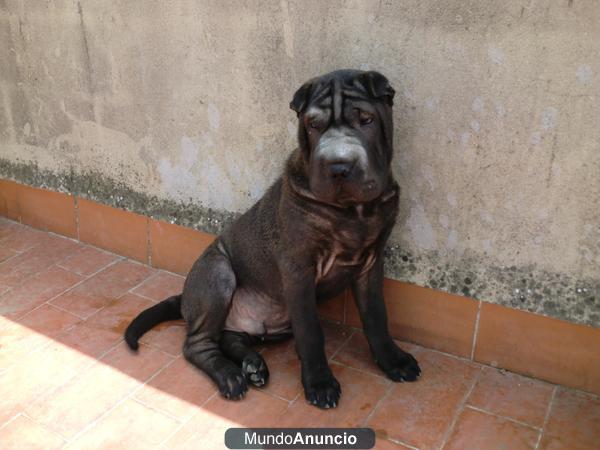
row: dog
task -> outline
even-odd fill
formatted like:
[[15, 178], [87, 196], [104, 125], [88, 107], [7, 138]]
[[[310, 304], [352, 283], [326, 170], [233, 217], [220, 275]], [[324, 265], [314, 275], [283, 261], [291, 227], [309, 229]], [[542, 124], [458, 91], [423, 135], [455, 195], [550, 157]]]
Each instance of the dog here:
[[251, 347], [257, 343], [278, 341], [293, 335], [301, 366], [301, 377], [306, 400], [321, 408], [337, 407], [342, 391], [328, 364], [324, 349], [324, 338], [317, 314], [317, 302], [335, 297], [347, 288], [351, 288], [374, 359], [385, 374], [395, 382], [416, 381], [422, 371], [414, 357], [397, 346], [389, 334], [383, 292], [383, 251], [397, 214], [400, 189], [392, 174], [393, 138], [392, 106], [395, 92], [384, 75], [374, 71], [338, 70], [310, 80], [297, 89], [289, 106], [298, 116], [298, 148], [288, 157], [283, 174], [252, 207], [229, 226], [204, 252], [194, 264], [185, 280], [183, 291], [140, 313], [127, 328], [124, 338], [131, 349], [137, 350], [139, 338], [159, 322], [184, 318], [188, 331], [182, 351], [187, 360], [210, 376], [223, 396], [229, 399], [241, 399], [247, 391], [248, 385], [263, 386], [268, 382], [269, 372], [263, 357]]

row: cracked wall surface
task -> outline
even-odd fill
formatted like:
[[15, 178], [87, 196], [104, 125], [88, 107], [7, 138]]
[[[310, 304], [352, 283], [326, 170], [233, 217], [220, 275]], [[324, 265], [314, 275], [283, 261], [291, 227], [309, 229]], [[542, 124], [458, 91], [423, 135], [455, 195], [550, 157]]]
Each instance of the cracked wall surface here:
[[316, 1], [122, 1], [96, 2], [92, 0], [41, 2], [0, 0], [0, 176], [67, 192], [215, 233], [259, 198], [280, 171], [286, 156], [295, 146], [295, 115], [287, 108], [293, 92], [305, 79], [340, 67], [380, 70], [396, 88], [394, 172], [402, 187], [402, 207], [387, 252], [387, 275], [394, 278], [589, 325], [600, 326], [600, 93], [600, 4], [592, 0], [538, 1]]

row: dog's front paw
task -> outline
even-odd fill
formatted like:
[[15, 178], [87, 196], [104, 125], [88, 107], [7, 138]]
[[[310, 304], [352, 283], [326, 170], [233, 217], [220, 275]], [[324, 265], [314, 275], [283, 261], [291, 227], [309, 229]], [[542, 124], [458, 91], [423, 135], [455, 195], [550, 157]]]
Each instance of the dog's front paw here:
[[410, 354], [402, 350], [394, 344], [391, 344], [386, 351], [381, 353], [376, 359], [377, 363], [390, 379], [396, 382], [412, 381], [416, 381], [421, 374], [421, 370], [415, 358]]
[[265, 385], [269, 378], [269, 371], [265, 362], [261, 356], [257, 354], [246, 356], [242, 363], [242, 370], [248, 381], [256, 387], [261, 387]]
[[221, 395], [226, 398], [232, 400], [239, 400], [243, 398], [248, 389], [247, 383], [243, 373], [238, 367], [234, 366], [231, 367], [227, 366], [215, 374], [214, 373], [214, 378], [218, 386]]
[[341, 389], [338, 381], [331, 375], [304, 382], [304, 390], [307, 401], [321, 408], [335, 408], [338, 404], [341, 393]]

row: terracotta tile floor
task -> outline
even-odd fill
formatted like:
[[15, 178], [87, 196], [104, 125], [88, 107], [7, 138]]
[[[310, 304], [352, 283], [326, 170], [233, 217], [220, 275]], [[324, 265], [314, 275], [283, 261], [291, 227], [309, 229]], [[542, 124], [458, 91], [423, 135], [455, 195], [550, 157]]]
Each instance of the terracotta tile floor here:
[[369, 426], [377, 432], [377, 449], [600, 449], [600, 397], [513, 374], [407, 343], [402, 343], [420, 362], [424, 374], [417, 383], [395, 384], [384, 378], [371, 359], [365, 339], [359, 330], [325, 322], [326, 350], [344, 393], [337, 410], [319, 410], [306, 404], [302, 396], [298, 363], [292, 341], [261, 348], [272, 374], [268, 387], [251, 390], [241, 403], [222, 400], [207, 377], [189, 365], [180, 355], [185, 329], [182, 322], [164, 324], [146, 335], [137, 356], [123, 345], [122, 334], [129, 320], [142, 309], [181, 289], [183, 278], [65, 238], [0, 219], [0, 448], [191, 448], [198, 449], [223, 448], [223, 431], [230, 426], [258, 427]]

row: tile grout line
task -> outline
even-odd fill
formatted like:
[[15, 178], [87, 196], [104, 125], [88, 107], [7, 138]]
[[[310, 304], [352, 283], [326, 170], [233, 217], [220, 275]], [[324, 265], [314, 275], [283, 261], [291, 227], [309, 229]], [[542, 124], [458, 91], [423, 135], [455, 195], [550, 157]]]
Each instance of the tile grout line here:
[[148, 265], [152, 268], [152, 252], [151, 231], [151, 222], [150, 224], [151, 219], [147, 216], [146, 225], [146, 246], [147, 256], [146, 260]]
[[78, 197], [75, 195], [73, 196], [74, 200], [74, 213], [75, 217], [76, 231], [77, 241], [81, 242], [80, 239], [80, 226], [79, 201]]
[[19, 416], [24, 415], [24, 413], [22, 412], [18, 412], [4, 423], [0, 425], [0, 430], [4, 429], [5, 428], [11, 423], [16, 420]]
[[[82, 317], [57, 305], [49, 303], [58, 297], [68, 292], [81, 284], [99, 273], [123, 260], [123, 257], [116, 260], [111, 262], [88, 276], [83, 278], [78, 282], [56, 295], [52, 297], [16, 319], [14, 322], [20, 326], [28, 327], [26, 325], [22, 325], [19, 321], [25, 318], [30, 314], [44, 306], [47, 306], [65, 312], [74, 317], [80, 320], [80, 321], [68, 327], [57, 334], [56, 337], [60, 336], [65, 332], [67, 332], [74, 328], [77, 324], [88, 319], [91, 315], [85, 318]], [[48, 342], [24, 354], [23, 356], [31, 355], [40, 351], [47, 347], [52, 343]], [[15, 366], [16, 362], [0, 371], [2, 373]], [[63, 268], [56, 263], [43, 270], [48, 270], [55, 267]], [[54, 338], [50, 338], [52, 341], [61, 343]], [[105, 352], [97, 358], [102, 357], [107, 353]], [[108, 351], [112, 350], [115, 347], [111, 347]], [[70, 272], [67, 269], [62, 269]], [[75, 272], [71, 272], [77, 275]], [[121, 339], [119, 343], [123, 340]]]
[[472, 405], [466, 405], [464, 407], [487, 415], [488, 415], [514, 423], [518, 425], [522, 426], [541, 432], [542, 428], [538, 427], [516, 419], [489, 411]]
[[[116, 296], [113, 300], [116, 301], [121, 299], [128, 294], [139, 295], [131, 292], [132, 289], [136, 289], [148, 280], [155, 277], [158, 274], [151, 274], [149, 277], [145, 278], [140, 282], [129, 290], [124, 292], [120, 295]], [[108, 303], [98, 309], [81, 320], [86, 321], [95, 315], [99, 313], [110, 306], [112, 304]], [[127, 258], [125, 258], [120, 261], [127, 261], [132, 262]], [[82, 316], [77, 316], [80, 317]]]
[[[16, 323], [22, 326], [18, 321], [20, 321], [35, 311], [46, 305], [62, 311], [66, 312], [75, 317], [82, 320], [87, 320], [80, 316], [59, 306], [49, 303], [58, 297], [68, 292], [81, 284], [105, 269], [115, 264], [121, 260], [117, 260], [108, 264], [102, 268], [97, 271], [86, 277], [85, 276], [79, 281], [56, 295], [50, 298], [44, 302], [22, 315], [15, 319], [14, 323]], [[31, 276], [34, 276], [46, 270], [56, 267], [79, 276], [81, 275], [63, 268], [58, 265], [60, 263], [56, 263]]]
[[[383, 403], [389, 396], [395, 385], [396, 384], [390, 381], [387, 389], [383, 396], [380, 398], [372, 410], [363, 421], [360, 426], [367, 427], [368, 423], [376, 412], [381, 406]], [[413, 450], [419, 450], [418, 448], [398, 439], [394, 439], [387, 437], [389, 438], [383, 438], [395, 443], [403, 445]]]
[[390, 382], [387, 388], [385, 393], [383, 394], [370, 412], [365, 418], [361, 424], [362, 426], [366, 427], [368, 423], [384, 401], [385, 401], [390, 394], [393, 389], [394, 385], [394, 383]]
[[[77, 371], [62, 384], [51, 388], [37, 397], [35, 401], [37, 401], [48, 398], [60, 389], [72, 383], [76, 378], [84, 376], [88, 371], [97, 366], [106, 355], [117, 348], [123, 341], [121, 338], [119, 341], [109, 348], [95, 357], [89, 355], [85, 355], [91, 360], [78, 371]], [[40, 425], [60, 436], [65, 442], [69, 441], [67, 437], [56, 431], [50, 427], [43, 424]], [[40, 351], [52, 344], [48, 343], [34, 352]], [[57, 341], [53, 341], [63, 346], [68, 347], [68, 346]], [[26, 410], [22, 410], [22, 414], [29, 417], [26, 413]], [[39, 423], [33, 419], [36, 423]]]
[[154, 304], [156, 304], [160, 302], [160, 300], [158, 300], [158, 301], [147, 296], [146, 295], [135, 292], [132, 292], [131, 290], [126, 293], [127, 294], [131, 294], [137, 296], [138, 296], [153, 303]]
[[332, 354], [328, 359], [328, 362], [332, 362], [334, 358], [346, 345], [350, 340], [352, 337], [356, 332], [357, 331], [353, 330], [350, 332], [348, 336]]
[[543, 435], [546, 429], [546, 427], [550, 417], [553, 405], [559, 386], [555, 385], [550, 399], [544, 419], [543, 424], [536, 443], [534, 450], [538, 450], [542, 440]]
[[[104, 418], [126, 401], [131, 398], [140, 390], [170, 366], [178, 359], [174, 358], [168, 362], [156, 372], [138, 386], [134, 388], [127, 394], [95, 419], [86, 425], [68, 440], [66, 446], [67, 446], [73, 443], [89, 430], [93, 428]], [[136, 378], [125, 374], [125, 376], [135, 379]], [[102, 359], [98, 359], [97, 362], [102, 363]], [[117, 344], [117, 345], [121, 344], [122, 340]]]
[[[26, 251], [30, 249], [28, 249], [24, 251], [19, 251], [11, 249], [14, 253], [15, 251], [15, 254], [0, 262], [0, 267], [14, 258], [18, 256], [23, 254]], [[0, 241], [1, 243], [1, 239]]]
[[408, 448], [412, 450], [420, 450], [419, 448], [406, 443], [400, 440], [393, 438], [387, 437], [389, 438], [383, 438], [393, 443], [399, 444]]
[[47, 426], [45, 424], [41, 423], [30, 416], [25, 412], [23, 412], [19, 414], [33, 422], [44, 429], [46, 432], [54, 435], [58, 437], [64, 442], [66, 443], [66, 439], [59, 433], [53, 430]]
[[[183, 422], [188, 419], [181, 419], [173, 415], [169, 412], [160, 408], [153, 406], [149, 405], [143, 401], [138, 398], [134, 396], [131, 400], [151, 410], [167, 417], [173, 420], [179, 424]], [[182, 399], [179, 399], [187, 403], [189, 403]], [[193, 405], [194, 408], [198, 405]], [[196, 414], [191, 414], [194, 415]]]
[[249, 390], [252, 389], [256, 389], [258, 393], [259, 392], [263, 394], [271, 397], [285, 402], [289, 404], [293, 401], [278, 395], [274, 393], [268, 392], [266, 391], [268, 390], [263, 390], [262, 388], [254, 387], [249, 386]]
[[[5, 292], [0, 295], [2, 296], [23, 285], [25, 281], [43, 272], [56, 267], [84, 278], [65, 290], [17, 318], [14, 320], [20, 320], [32, 312], [38, 309], [45, 304], [51, 301], [90, 278], [94, 276], [103, 270], [117, 263], [118, 262], [127, 259], [121, 255], [108, 252], [118, 257], [116, 260], [104, 266], [95, 272], [87, 276], [81, 274], [65, 268], [61, 264], [70, 257], [72, 257], [75, 252], [66, 255], [61, 259], [38, 271], [30, 274], [21, 280], [19, 284], [11, 287]], [[106, 252], [106, 251], [66, 236], [49, 231], [42, 231], [23, 224], [22, 226], [54, 236], [65, 239]], [[23, 251], [19, 252], [15, 255], [4, 261], [0, 265], [41, 245], [43, 245], [39, 243]], [[56, 307], [79, 318], [82, 318], [71, 312], [59, 307]], [[50, 305], [55, 307], [57, 305]]]
[[[124, 295], [128, 293], [141, 296], [153, 301], [154, 303], [158, 303], [156, 301], [145, 296], [144, 295], [133, 292], [134, 290], [138, 288], [143, 284], [159, 276], [160, 271], [159, 273], [158, 269], [155, 273], [151, 274], [151, 275], [132, 287], [122, 295]], [[119, 298], [122, 297], [121, 295]]]
[[[169, 434], [157, 445], [153, 448], [158, 448], [162, 446], [172, 438], [176, 434], [188, 424], [198, 414], [198, 410], [195, 413], [190, 415], [190, 417], [183, 421], [181, 421], [179, 426], [177, 427]], [[209, 402], [216, 396], [220, 393], [217, 390], [211, 395], [200, 405], [197, 407], [201, 408]]]
[[[86, 320], [87, 319], [82, 317], [56, 305], [49, 303], [58, 297], [70, 291], [94, 276], [106, 269], [122, 261], [123, 260], [115, 260], [93, 273], [87, 277], [85, 277], [81, 280], [58, 294], [52, 297], [45, 302], [39, 305], [19, 318], [20, 320], [27, 316], [38, 309], [45, 305], [51, 306], [66, 312], [82, 320]], [[54, 265], [49, 267], [48, 269], [57, 265], [58, 263]]]
[[476, 316], [474, 328], [472, 342], [472, 347], [470, 357], [471, 361], [475, 360], [474, 359], [475, 352], [478, 334], [479, 330], [480, 314], [481, 314], [482, 302], [483, 301], [479, 300], [478, 305], [477, 314]]
[[454, 412], [454, 416], [452, 421], [448, 428], [444, 434], [441, 443], [438, 448], [440, 450], [444, 448], [453, 433], [459, 418], [463, 411], [466, 406], [466, 402], [474, 389], [480, 378], [482, 374], [482, 369], [481, 366], [473, 380], [470, 387], [467, 391], [463, 398]]
[[376, 373], [369, 372], [363, 369], [357, 368], [353, 366], [346, 364], [337, 360], [331, 360], [330, 362], [333, 364], [341, 366], [352, 370], [369, 376], [375, 377], [379, 379], [393, 383], [382, 371], [382, 375], [374, 374]]

